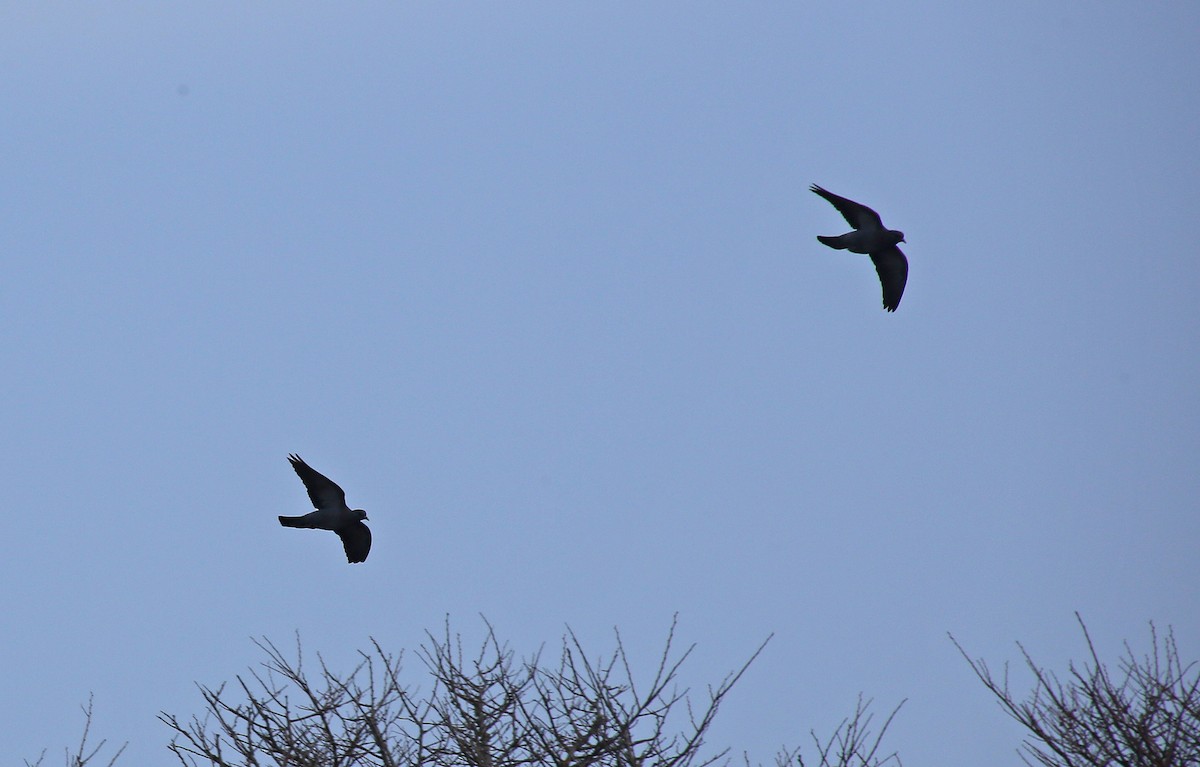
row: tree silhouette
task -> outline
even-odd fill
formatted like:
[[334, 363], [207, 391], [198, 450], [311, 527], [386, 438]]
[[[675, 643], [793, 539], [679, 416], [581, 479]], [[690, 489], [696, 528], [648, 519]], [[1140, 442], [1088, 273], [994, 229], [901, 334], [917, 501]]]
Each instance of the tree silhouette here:
[[[903, 767], [898, 753], [892, 752], [881, 755], [882, 739], [905, 701], [897, 705], [884, 721], [877, 734], [871, 732], [870, 728], [873, 717], [870, 708], [872, 701], [864, 701], [860, 694], [853, 714], [843, 720], [829, 737], [823, 739], [814, 731], [810, 731], [816, 755], [815, 767], [885, 767], [891, 763]], [[810, 767], [803, 757], [802, 748], [780, 753], [776, 760], [777, 767], [788, 767], [794, 762], [797, 767]]]
[[[90, 747], [88, 743], [93, 717], [93, 696], [89, 696], [87, 706], [81, 706], [85, 716], [83, 731], [77, 748], [73, 754], [69, 749], [65, 753], [65, 766], [70, 767], [85, 767], [96, 759], [108, 741], [103, 740], [94, 747]], [[112, 767], [125, 749], [128, 743], [121, 745], [107, 763], [106, 767]], [[26, 767], [42, 767], [45, 757], [44, 749], [35, 763], [24, 760]]]
[[[708, 767], [729, 765], [729, 749], [707, 749], [705, 739], [723, 700], [765, 647], [764, 641], [745, 663], [697, 698], [681, 685], [680, 670], [695, 646], [677, 649], [674, 620], [650, 674], [636, 679], [619, 632], [613, 653], [596, 658], [585, 652], [577, 636], [568, 629], [554, 658], [539, 652], [520, 660], [485, 621], [486, 637], [470, 654], [446, 623], [440, 635], [429, 634], [415, 654], [433, 684], [427, 691], [410, 689], [402, 680], [402, 655], [388, 653], [374, 639], [348, 673], [335, 670], [319, 655], [307, 661], [298, 635], [293, 652], [285, 652], [268, 639], [255, 640], [266, 660], [231, 682], [212, 687], [200, 685], [203, 713], [185, 719], [162, 711], [158, 717], [171, 731], [170, 750], [183, 767]], [[900, 759], [893, 753], [879, 758], [880, 742], [900, 706], [891, 712], [877, 736], [870, 734], [870, 704], [860, 697], [855, 711], [825, 740], [812, 733], [818, 767], [883, 767]], [[92, 709], [89, 701], [83, 737], [76, 756], [68, 755], [67, 767], [86, 767], [103, 746], [87, 748]], [[798, 749], [779, 753], [775, 767], [810, 767]], [[124, 747], [105, 766], [114, 767]]]
[[465, 655], [460, 638], [451, 636], [448, 624], [441, 637], [430, 634], [417, 654], [434, 681], [431, 692], [417, 697], [400, 680], [401, 656], [388, 653], [375, 641], [351, 672], [339, 675], [318, 656], [315, 673], [307, 671], [299, 639], [292, 659], [267, 639], [256, 643], [268, 656], [262, 667], [236, 679], [236, 686], [201, 687], [206, 713], [186, 721], [165, 713], [159, 715], [175, 735], [170, 746], [182, 765], [311, 767], [706, 767], [725, 758], [728, 751], [704, 752], [704, 738], [722, 701], [763, 647], [695, 704], [679, 686], [678, 671], [693, 649], [676, 652], [674, 623], [653, 675], [645, 685], [636, 682], [619, 633], [615, 652], [605, 660], [590, 660], [574, 634], [568, 631], [555, 662], [545, 663], [540, 653], [520, 661], [489, 627], [479, 651]]
[[1034, 676], [1034, 689], [1026, 698], [1017, 697], [1009, 687], [1007, 667], [998, 679], [982, 659], [972, 659], [951, 635], [952, 641], [988, 690], [996, 697], [1002, 709], [1028, 731], [1021, 755], [1025, 763], [1053, 767], [1194, 767], [1200, 764], [1200, 675], [1196, 663], [1182, 664], [1172, 631], [1161, 641], [1154, 626], [1150, 623], [1151, 651], [1140, 659], [1127, 644], [1115, 674], [1102, 662], [1082, 618], [1075, 613], [1089, 651], [1089, 661], [1080, 667], [1070, 662], [1066, 682], [1037, 664], [1023, 646], [1017, 643], [1026, 665]]

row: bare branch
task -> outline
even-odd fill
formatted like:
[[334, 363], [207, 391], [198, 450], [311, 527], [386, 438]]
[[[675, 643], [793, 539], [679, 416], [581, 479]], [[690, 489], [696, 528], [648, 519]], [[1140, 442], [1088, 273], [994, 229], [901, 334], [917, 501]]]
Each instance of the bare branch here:
[[710, 767], [728, 752], [704, 753], [704, 738], [723, 699], [762, 650], [708, 692], [706, 704], [694, 708], [686, 689], [678, 689], [679, 670], [692, 648], [676, 653], [674, 620], [653, 676], [646, 685], [636, 684], [620, 635], [616, 634], [616, 649], [610, 657], [591, 660], [568, 627], [556, 664], [544, 663], [541, 650], [520, 661], [484, 618], [486, 634], [477, 651], [468, 655], [447, 622], [440, 635], [429, 634], [417, 654], [434, 682], [431, 690], [417, 699], [400, 681], [400, 658], [388, 655], [376, 641], [349, 673], [338, 673], [317, 656], [315, 669], [306, 668], [298, 637], [293, 655], [286, 655], [266, 638], [256, 642], [267, 660], [228, 686], [199, 687], [207, 711], [186, 722], [163, 712], [159, 717], [174, 734], [170, 747], [182, 766], [261, 767], [585, 767]]
[[[842, 720], [831, 735], [824, 739], [820, 738], [815, 731], [809, 731], [816, 754], [815, 767], [884, 767], [893, 763], [898, 767], [903, 767], [898, 753], [894, 751], [885, 755], [880, 753], [883, 738], [906, 700], [901, 701], [889, 714], [876, 735], [872, 733], [870, 727], [874, 716], [870, 710], [873, 700], [864, 700], [860, 693], [853, 714]], [[800, 747], [792, 750], [782, 750], [776, 758], [776, 767], [788, 767], [793, 763], [799, 767], [808, 767]]]
[[1194, 663], [1182, 665], [1172, 630], [1161, 641], [1153, 622], [1150, 626], [1150, 652], [1139, 659], [1126, 642], [1116, 675], [1103, 663], [1083, 619], [1075, 613], [1088, 650], [1088, 661], [1081, 666], [1070, 662], [1065, 681], [1037, 664], [1023, 646], [1017, 643], [1023, 659], [1034, 680], [1034, 689], [1024, 698], [1018, 698], [1009, 687], [1006, 665], [1003, 678], [997, 678], [982, 659], [972, 659], [951, 634], [951, 641], [1007, 715], [1022, 725], [1028, 732], [1020, 753], [1025, 764], [1049, 767], [1171, 767], [1200, 764], [1200, 676]]
[[[73, 755], [69, 750], [65, 752], [65, 764], [69, 767], [85, 767], [96, 757], [106, 744], [107, 740], [102, 740], [99, 744], [89, 750], [88, 741], [93, 718], [93, 695], [89, 694], [87, 706], [80, 706], [85, 718], [83, 730], [79, 744]], [[112, 767], [128, 745], [128, 741], [120, 746], [114, 755], [110, 758], [105, 767]], [[24, 760], [26, 767], [41, 767], [45, 756], [44, 749], [35, 763]]]

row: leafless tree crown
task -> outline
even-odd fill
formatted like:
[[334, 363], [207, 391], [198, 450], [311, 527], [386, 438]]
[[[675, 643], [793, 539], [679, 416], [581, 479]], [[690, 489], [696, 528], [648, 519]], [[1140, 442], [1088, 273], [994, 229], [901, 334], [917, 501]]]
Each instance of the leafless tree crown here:
[[[892, 764], [903, 767], [897, 751], [887, 752], [882, 750], [882, 740], [895, 717], [906, 701], [902, 701], [895, 707], [884, 721], [877, 734], [871, 732], [871, 723], [874, 717], [870, 710], [871, 700], [864, 701], [860, 693], [853, 715], [844, 718], [831, 735], [823, 739], [814, 731], [810, 731], [814, 749], [815, 767], [887, 767]], [[780, 752], [776, 759], [776, 767], [809, 767], [809, 763], [805, 760], [802, 747], [793, 750]]]
[[[85, 717], [83, 730], [78, 747], [73, 754], [69, 749], [65, 753], [65, 766], [70, 767], [85, 767], [95, 761], [107, 743], [106, 739], [91, 747], [88, 742], [93, 718], [93, 696], [89, 696], [87, 706], [81, 706]], [[126, 743], [120, 746], [106, 764], [106, 767], [112, 767], [124, 751], [128, 744]], [[24, 759], [25, 767], [42, 767], [45, 757], [44, 750], [35, 763]]]
[[1021, 755], [1026, 764], [1048, 767], [1197, 767], [1200, 763], [1200, 674], [1195, 663], [1182, 664], [1172, 631], [1162, 640], [1151, 623], [1151, 652], [1139, 658], [1127, 644], [1115, 674], [1102, 662], [1081, 616], [1075, 614], [1087, 644], [1090, 660], [1081, 666], [1069, 663], [1066, 681], [1037, 664], [1022, 645], [1018, 644], [1026, 666], [1034, 676], [1034, 690], [1022, 699], [1010, 690], [1007, 664], [999, 680], [982, 659], [972, 659], [951, 635], [954, 644], [1004, 711], [1028, 731]]
[[174, 734], [170, 747], [182, 765], [228, 767], [705, 767], [726, 759], [726, 750], [709, 753], [701, 746], [720, 704], [761, 649], [696, 704], [680, 686], [679, 669], [692, 650], [675, 651], [673, 624], [653, 675], [645, 685], [637, 683], [618, 633], [615, 653], [606, 659], [589, 660], [573, 632], [566, 633], [556, 662], [544, 663], [540, 653], [520, 661], [489, 627], [479, 651], [465, 655], [459, 637], [430, 635], [417, 654], [434, 681], [428, 694], [413, 694], [400, 680], [401, 656], [388, 654], [375, 641], [350, 673], [335, 673], [318, 655], [315, 673], [305, 667], [299, 639], [292, 659], [267, 639], [256, 643], [268, 656], [260, 669], [236, 678], [236, 684], [201, 688], [206, 710], [203, 716], [182, 720], [165, 712], [159, 716]]

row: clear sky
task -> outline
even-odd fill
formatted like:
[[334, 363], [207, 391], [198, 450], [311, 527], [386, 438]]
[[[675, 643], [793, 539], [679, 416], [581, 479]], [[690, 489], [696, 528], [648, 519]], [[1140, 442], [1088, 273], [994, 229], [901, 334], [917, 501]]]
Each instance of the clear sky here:
[[[95, 692], [95, 736], [132, 743], [123, 764], [168, 763], [158, 712], [199, 713], [195, 682], [219, 684], [263, 659], [250, 637], [302, 642], [337, 665], [374, 639], [398, 652], [449, 620], [471, 640], [485, 615], [520, 654], [557, 640], [568, 623], [593, 652], [610, 651], [614, 625], [648, 667], [676, 611], [682, 640], [699, 644], [685, 679], [700, 687], [739, 665], [771, 631], [776, 637], [730, 698], [710, 741], [769, 763], [776, 748], [831, 729], [863, 690], [883, 710], [908, 697], [888, 741], [910, 765], [1015, 765], [1018, 737], [945, 636], [995, 664], [1018, 657], [1014, 640], [1057, 669], [1085, 653], [1072, 613], [1080, 610], [1105, 656], [1146, 647], [1148, 621], [1174, 626], [1185, 657], [1200, 658], [1197, 563], [1200, 483], [1196, 222], [1200, 191], [1200, 6], [1194, 2], [1015, 2], [997, 3], [54, 3], [9, 3], [1, 14], [0, 330], [5, 534], [0, 541], [3, 695], [0, 759], [9, 764], [75, 741], [88, 692]], [[847, 231], [836, 210], [806, 189], [813, 182], [873, 207], [906, 235], [911, 278], [898, 313], [885, 313], [869, 259], [820, 246], [814, 236]], [[295, 452], [335, 480], [369, 516], [376, 544], [366, 564], [347, 566], [333, 534], [280, 529], [275, 517], [311, 509], [286, 453]]]

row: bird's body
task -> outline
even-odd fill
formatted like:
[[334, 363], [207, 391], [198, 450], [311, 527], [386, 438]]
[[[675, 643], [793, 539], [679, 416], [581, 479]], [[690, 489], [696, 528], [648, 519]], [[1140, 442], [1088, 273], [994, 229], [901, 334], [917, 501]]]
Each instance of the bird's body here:
[[346, 504], [344, 491], [335, 483], [312, 468], [297, 455], [289, 455], [288, 460], [297, 474], [301, 479], [316, 510], [301, 516], [278, 516], [280, 524], [286, 527], [329, 530], [337, 533], [342, 541], [348, 562], [357, 563], [365, 561], [371, 546], [371, 532], [363, 522], [367, 517], [366, 512], [360, 509], [350, 509]]
[[835, 249], [844, 249], [854, 253], [869, 255], [877, 271], [882, 287], [884, 309], [895, 312], [901, 298], [907, 281], [908, 263], [906, 258], [896, 245], [905, 241], [902, 231], [885, 229], [879, 215], [869, 207], [832, 193], [813, 183], [810, 189], [833, 205], [855, 230], [836, 236], [817, 236], [819, 242]]
[[335, 509], [314, 510], [306, 515], [288, 517], [283, 515], [278, 518], [283, 526], [296, 528], [319, 529], [336, 531], [345, 524], [345, 513]]
[[886, 236], [881, 236], [878, 231], [855, 230], [839, 236], [820, 236], [816, 238], [822, 243], [834, 249], [845, 249], [857, 254], [870, 254], [894, 245], [899, 241]]

